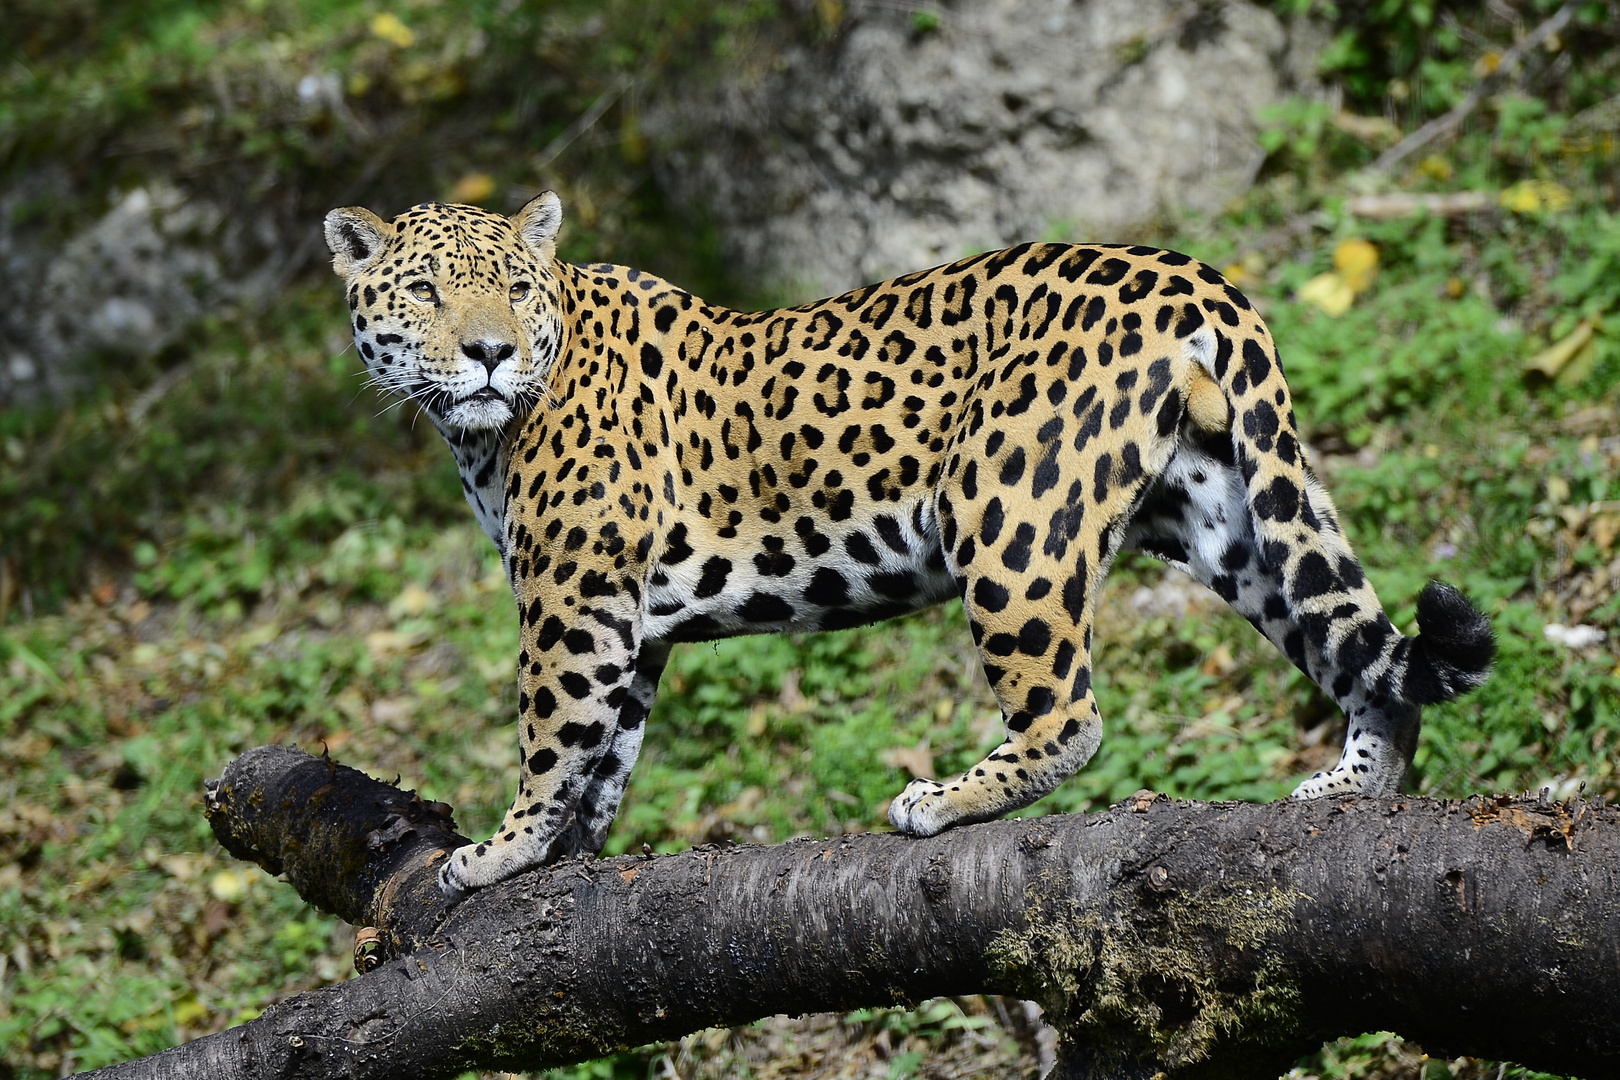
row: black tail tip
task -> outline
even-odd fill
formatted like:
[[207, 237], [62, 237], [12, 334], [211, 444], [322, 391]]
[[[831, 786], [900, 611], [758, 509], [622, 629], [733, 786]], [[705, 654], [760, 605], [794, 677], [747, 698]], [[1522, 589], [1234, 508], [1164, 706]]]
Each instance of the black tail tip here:
[[1487, 617], [1471, 604], [1460, 591], [1443, 582], [1430, 581], [1417, 600], [1417, 620], [1421, 634], [1412, 642], [1404, 687], [1404, 696], [1414, 704], [1425, 705], [1450, 700], [1482, 684], [1488, 676], [1496, 651], [1494, 634]]

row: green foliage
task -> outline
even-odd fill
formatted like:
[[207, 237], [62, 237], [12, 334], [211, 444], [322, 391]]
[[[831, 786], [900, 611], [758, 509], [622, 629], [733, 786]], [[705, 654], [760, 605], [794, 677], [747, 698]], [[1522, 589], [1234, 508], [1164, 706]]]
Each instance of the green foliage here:
[[140, 563], [140, 585], [147, 590], [216, 605], [228, 600], [252, 604], [275, 565], [285, 562], [292, 547], [330, 539], [345, 527], [386, 514], [443, 522], [461, 513], [461, 500], [444, 483], [453, 474], [429, 425], [414, 426], [414, 414], [385, 408], [355, 377], [356, 360], [324, 345], [344, 316], [329, 289], [294, 293], [274, 341], [233, 339], [221, 330], [199, 344], [199, 355], [147, 409], [137, 414], [119, 381], [110, 381], [99, 400], [52, 410], [0, 412], [0, 446], [14, 447], [14, 466], [0, 473], [0, 553], [19, 565], [38, 603], [50, 603], [76, 584], [87, 562]]
[[[356, 164], [355, 156], [381, 145], [369, 122], [391, 117], [430, 127], [449, 117], [531, 134], [539, 147], [566, 127], [579, 93], [592, 98], [608, 79], [698, 57], [774, 11], [772, 4], [687, 0], [584, 2], [580, 0], [471, 0], [455, 5], [404, 4], [392, 10], [359, 0], [294, 0], [278, 3], [225, 4], [214, 0], [168, 0], [132, 5], [111, 0], [18, 0], [0, 31], [0, 53], [22, 60], [8, 71], [0, 112], [0, 154], [15, 164], [48, 159], [73, 161], [114, 144], [159, 137], [158, 151], [187, 162], [222, 157], [243, 174], [269, 169], [259, 186], [306, 172]], [[570, 87], [557, 75], [596, 84]], [[536, 55], [550, 71], [534, 72]]]
[[[1268, 320], [1278, 340], [1288, 343], [1284, 359], [1298, 414], [1320, 435], [1331, 428], [1355, 445], [1364, 445], [1376, 421], [1404, 415], [1415, 407], [1441, 403], [1474, 409], [1488, 405], [1509, 410], [1520, 394], [1510, 366], [1524, 348], [1519, 334], [1503, 321], [1490, 297], [1467, 293], [1454, 300], [1446, 299], [1447, 282], [1463, 270], [1464, 253], [1445, 241], [1445, 222], [1434, 218], [1415, 227], [1408, 220], [1365, 230], [1364, 236], [1379, 245], [1380, 269], [1376, 304], [1360, 304], [1336, 320], [1304, 304], [1278, 306]], [[1291, 291], [1330, 266], [1332, 247], [1325, 247], [1312, 263], [1291, 263], [1279, 269], [1278, 286]]]
[[1548, 1074], [1540, 1073], [1506, 1064], [1496, 1065], [1462, 1059], [1452, 1062], [1428, 1057], [1403, 1044], [1390, 1032], [1378, 1032], [1337, 1041], [1309, 1061], [1307, 1066], [1289, 1074], [1289, 1080], [1307, 1075], [1320, 1080], [1359, 1080], [1366, 1077], [1410, 1077], [1416, 1080], [1545, 1080], [1557, 1080]]
[[1268, 158], [1269, 168], [1294, 172], [1311, 183], [1320, 183], [1340, 170], [1366, 163], [1372, 157], [1369, 148], [1332, 125], [1334, 110], [1328, 102], [1300, 95], [1261, 108], [1257, 117], [1260, 123], [1259, 141]]
[[[1409, 124], [1443, 112], [1458, 102], [1480, 73], [1475, 63], [1494, 40], [1496, 52], [1508, 48], [1515, 28], [1485, 6], [1456, 0], [1274, 0], [1271, 5], [1287, 16], [1309, 15], [1327, 20], [1334, 30], [1331, 42], [1317, 59], [1317, 74], [1344, 89], [1347, 107], [1362, 113], [1398, 112]], [[1572, 51], [1580, 74], [1563, 82], [1553, 91], [1570, 95], [1557, 104], [1571, 112], [1613, 92], [1613, 71], [1601, 62], [1591, 63], [1614, 48], [1616, 29], [1608, 3], [1585, 3], [1557, 47]], [[1530, 29], [1557, 10], [1561, 0], [1534, 0], [1515, 12]]]

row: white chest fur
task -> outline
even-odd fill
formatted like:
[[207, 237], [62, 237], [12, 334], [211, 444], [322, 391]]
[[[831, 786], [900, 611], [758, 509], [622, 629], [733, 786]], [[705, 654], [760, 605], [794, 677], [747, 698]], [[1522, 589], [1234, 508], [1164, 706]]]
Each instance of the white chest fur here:
[[438, 426], [455, 458], [463, 491], [479, 525], [504, 558], [506, 552], [506, 538], [504, 525], [505, 487], [510, 441], [505, 431], [448, 429]]

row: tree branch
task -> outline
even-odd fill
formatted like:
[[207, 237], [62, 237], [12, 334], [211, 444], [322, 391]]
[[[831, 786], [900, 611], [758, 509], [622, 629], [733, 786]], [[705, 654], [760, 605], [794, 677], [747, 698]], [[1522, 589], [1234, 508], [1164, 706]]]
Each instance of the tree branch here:
[[310, 902], [381, 929], [387, 962], [362, 977], [290, 998], [246, 1025], [92, 1075], [110, 1077], [444, 1077], [472, 1068], [535, 1069], [782, 1012], [831, 1011], [965, 993], [1008, 993], [1040, 1000], [1062, 1036], [1058, 1074], [1070, 1078], [1274, 1076], [1326, 1038], [1392, 1028], [1433, 1052], [1513, 1059], [1535, 1068], [1597, 1076], [1620, 1063], [1620, 1018], [1610, 1004], [1620, 987], [1620, 815], [1600, 804], [1477, 797], [1462, 803], [1410, 798], [1206, 805], [1143, 794], [1099, 815], [992, 822], [921, 841], [890, 834], [566, 863], [481, 891], [446, 913], [432, 886], [436, 861], [460, 842], [431, 803], [290, 748], [266, 747], [244, 754], [209, 791], [209, 814], [225, 846], [288, 878]]
[[1446, 113], [1429, 121], [1382, 153], [1366, 171], [1373, 174], [1385, 173], [1419, 149], [1433, 141], [1453, 136], [1465, 119], [1475, 111], [1487, 95], [1495, 90], [1518, 66], [1531, 51], [1562, 30], [1571, 21], [1578, 7], [1574, 0], [1570, 0], [1502, 55], [1497, 65], [1460, 101]]

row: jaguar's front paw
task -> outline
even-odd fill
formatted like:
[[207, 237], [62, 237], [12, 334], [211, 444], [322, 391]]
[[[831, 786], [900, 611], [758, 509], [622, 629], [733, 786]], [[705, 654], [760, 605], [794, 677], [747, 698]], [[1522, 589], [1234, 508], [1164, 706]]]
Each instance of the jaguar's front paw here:
[[954, 824], [958, 816], [948, 799], [944, 785], [932, 779], [915, 779], [891, 802], [888, 813], [889, 822], [900, 832], [917, 837], [933, 836]]
[[456, 904], [475, 891], [474, 887], [464, 881], [457, 871], [454, 852], [451, 857], [441, 868], [438, 877], [438, 883], [441, 894], [449, 904]]
[[542, 864], [544, 849], [536, 856], [532, 845], [492, 840], [483, 843], [467, 845], [452, 852], [439, 872], [440, 892], [452, 903], [460, 901], [476, 890], [501, 882]]

